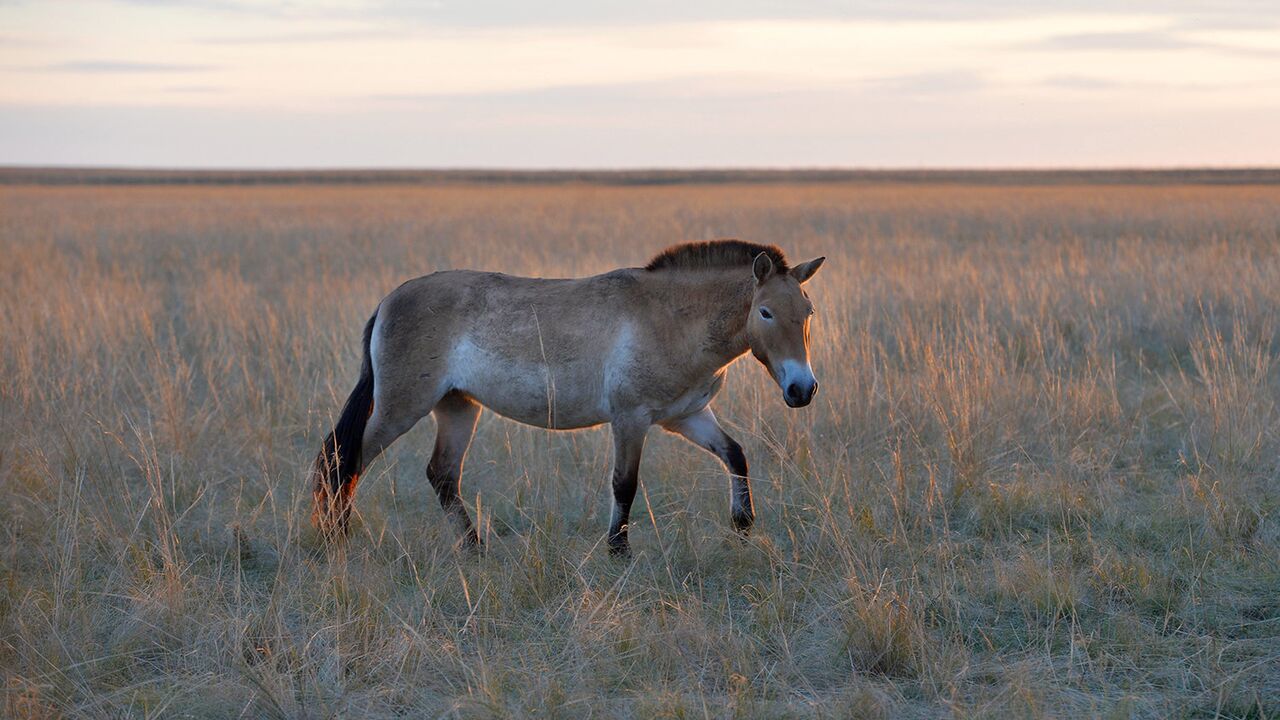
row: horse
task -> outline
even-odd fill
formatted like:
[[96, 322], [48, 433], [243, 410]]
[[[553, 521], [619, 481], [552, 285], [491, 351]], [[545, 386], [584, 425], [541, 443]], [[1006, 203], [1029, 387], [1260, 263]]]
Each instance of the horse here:
[[745, 539], [755, 519], [747, 464], [742, 448], [723, 428], [709, 405], [722, 387], [727, 367], [750, 350], [780, 388], [787, 407], [798, 408], [809, 405], [818, 387], [809, 359], [809, 335], [813, 306], [802, 287], [824, 263], [824, 256], [791, 267], [778, 247], [733, 240], [676, 244], [651, 259], [643, 268], [625, 268], [586, 278], [542, 279], [466, 270], [441, 271], [405, 282], [382, 300], [364, 328], [362, 364], [358, 380], [317, 457], [313, 468], [314, 524], [329, 539], [347, 534], [357, 480], [369, 463], [427, 414], [434, 415], [438, 429], [426, 476], [447, 516], [456, 524], [463, 544], [480, 550], [483, 546], [460, 495], [461, 470], [483, 407], [518, 422], [553, 430], [574, 430], [609, 423], [612, 439], [612, 513], [606, 538], [611, 555], [629, 556], [628, 526], [646, 434], [653, 424], [682, 437], [718, 457], [731, 477], [731, 526]]

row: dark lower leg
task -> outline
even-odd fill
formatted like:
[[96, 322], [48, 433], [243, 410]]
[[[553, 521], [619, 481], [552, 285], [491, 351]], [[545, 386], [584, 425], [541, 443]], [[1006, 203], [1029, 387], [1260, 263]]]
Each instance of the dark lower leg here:
[[614, 503], [607, 539], [611, 556], [626, 556], [630, 554], [628, 535], [629, 516], [638, 486], [638, 472], [645, 434], [649, 425], [637, 423], [620, 424], [615, 422], [613, 427], [614, 451], [612, 485]]
[[629, 514], [637, 489], [637, 478], [633, 475], [629, 477], [624, 477], [615, 472], [613, 480], [613, 486], [614, 504], [608, 536], [609, 549], [612, 555], [626, 555], [630, 554], [628, 535]]
[[755, 520], [750, 487], [748, 465], [741, 445], [724, 431], [710, 408], [705, 408], [697, 413], [677, 420], [664, 423], [666, 429], [682, 436], [720, 459], [731, 477], [731, 519], [734, 529], [743, 537], [747, 536]]
[[737, 532], [744, 536], [748, 535], [754, 522], [754, 512], [750, 486], [748, 466], [741, 445], [726, 436], [729, 445], [722, 453], [718, 453], [731, 474], [731, 516], [733, 526]]
[[455, 391], [445, 395], [433, 410], [437, 423], [437, 434], [435, 448], [427, 470], [428, 479], [436, 493], [442, 508], [458, 530], [465, 546], [479, 547], [481, 542], [476, 529], [463, 503], [460, 491], [460, 483], [463, 464], [480, 412], [480, 406], [468, 397]]
[[437, 452], [433, 457], [427, 469], [428, 479], [436, 493], [443, 510], [457, 528], [465, 546], [479, 546], [481, 541], [462, 500], [460, 492], [460, 463], [450, 463]]

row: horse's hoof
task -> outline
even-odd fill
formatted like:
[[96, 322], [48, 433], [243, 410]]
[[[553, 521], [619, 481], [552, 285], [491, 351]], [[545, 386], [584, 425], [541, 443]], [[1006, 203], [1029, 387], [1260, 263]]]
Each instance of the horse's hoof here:
[[312, 525], [325, 541], [330, 542], [339, 541], [345, 539], [349, 531], [351, 508], [350, 504], [344, 504], [331, 497], [326, 493], [316, 493], [311, 516]]
[[740, 539], [745, 540], [749, 537], [755, 518], [751, 515], [734, 515], [732, 518], [733, 529]]
[[471, 533], [460, 540], [459, 544], [462, 551], [471, 555], [479, 557], [485, 556], [487, 552], [487, 546], [475, 533]]
[[632, 553], [628, 543], [621, 543], [619, 544], [610, 544], [609, 549], [609, 554], [611, 558], [622, 559], [631, 559]]

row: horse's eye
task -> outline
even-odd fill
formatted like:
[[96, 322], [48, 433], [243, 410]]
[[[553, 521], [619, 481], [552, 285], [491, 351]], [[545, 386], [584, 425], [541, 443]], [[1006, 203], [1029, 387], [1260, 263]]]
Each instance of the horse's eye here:
[[769, 310], [763, 307], [759, 310], [761, 317], [767, 320], [771, 320], [773, 317]]

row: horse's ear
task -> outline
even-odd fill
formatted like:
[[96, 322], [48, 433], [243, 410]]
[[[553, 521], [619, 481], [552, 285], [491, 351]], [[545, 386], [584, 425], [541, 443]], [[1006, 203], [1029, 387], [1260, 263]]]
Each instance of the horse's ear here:
[[825, 260], [825, 256], [800, 264], [794, 268], [788, 273], [796, 279], [798, 283], [804, 283], [810, 279], [822, 265]]
[[755, 258], [753, 264], [753, 272], [758, 284], [762, 284], [768, 280], [775, 272], [774, 264], [770, 257], [765, 252], [761, 252]]

